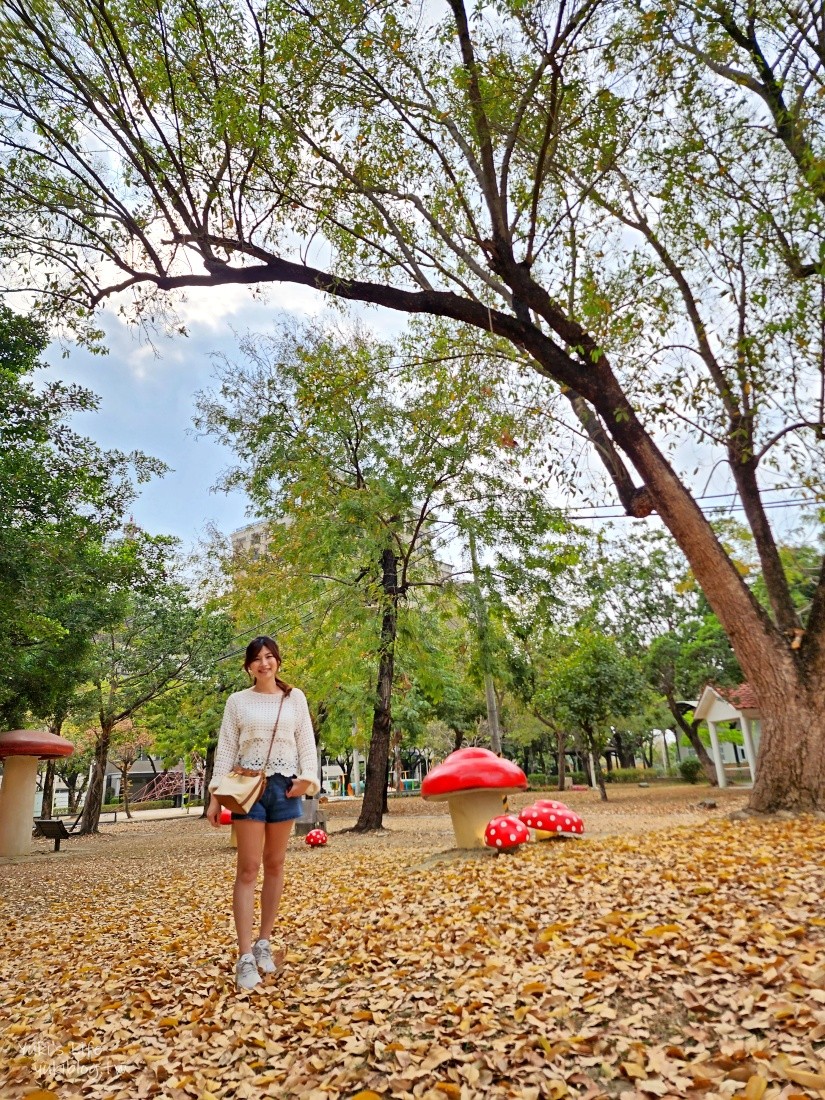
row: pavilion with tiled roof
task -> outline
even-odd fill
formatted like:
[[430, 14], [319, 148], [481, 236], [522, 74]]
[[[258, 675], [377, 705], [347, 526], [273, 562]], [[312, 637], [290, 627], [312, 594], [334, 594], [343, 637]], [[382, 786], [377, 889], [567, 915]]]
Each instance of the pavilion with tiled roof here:
[[726, 787], [727, 783], [717, 730], [718, 722], [737, 721], [742, 732], [744, 751], [752, 783], [755, 779], [757, 754], [755, 746], [753, 723], [759, 721], [761, 716], [755, 691], [747, 682], [735, 687], [722, 687], [709, 683], [703, 690], [694, 711], [694, 719], [706, 721], [709, 730], [713, 757], [719, 786]]

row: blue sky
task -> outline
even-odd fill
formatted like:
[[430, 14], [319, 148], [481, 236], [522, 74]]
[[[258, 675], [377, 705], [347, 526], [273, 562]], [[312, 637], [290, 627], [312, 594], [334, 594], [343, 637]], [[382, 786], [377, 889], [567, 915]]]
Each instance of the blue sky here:
[[211, 353], [224, 352], [232, 357], [237, 346], [236, 333], [267, 331], [278, 313], [316, 314], [325, 308], [324, 296], [300, 287], [281, 288], [266, 302], [255, 301], [247, 288], [220, 288], [194, 293], [180, 311], [189, 329], [189, 337], [157, 338], [154, 349], [136, 329], [128, 326], [110, 309], [100, 315], [109, 354], [100, 357], [73, 346], [65, 359], [59, 346], [54, 344], [43, 358], [49, 364], [48, 375], [85, 386], [97, 394], [100, 400], [98, 412], [79, 415], [73, 421], [74, 428], [108, 449], [139, 450], [163, 460], [172, 468], [165, 478], [145, 484], [131, 511], [136, 523], [153, 534], [175, 534], [187, 547], [193, 545], [211, 520], [225, 534], [250, 521], [243, 493], [224, 494], [211, 491], [221, 472], [231, 462], [231, 454], [211, 438], [194, 435], [195, 393], [210, 386], [213, 369]]

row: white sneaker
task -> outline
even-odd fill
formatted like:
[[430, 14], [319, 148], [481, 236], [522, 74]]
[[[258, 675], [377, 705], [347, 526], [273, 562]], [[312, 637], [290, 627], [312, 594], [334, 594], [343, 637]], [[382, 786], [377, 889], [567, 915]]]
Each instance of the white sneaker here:
[[[279, 963], [282, 963], [282, 959], [273, 959], [270, 941], [266, 939], [259, 939], [253, 946], [252, 951], [259, 973], [266, 974], [276, 973], [279, 969]], [[282, 951], [277, 954], [282, 955]]]
[[261, 979], [256, 962], [255, 956], [251, 953], [245, 953], [240, 956], [236, 965], [235, 975], [236, 989], [241, 990], [253, 989], [261, 983]]

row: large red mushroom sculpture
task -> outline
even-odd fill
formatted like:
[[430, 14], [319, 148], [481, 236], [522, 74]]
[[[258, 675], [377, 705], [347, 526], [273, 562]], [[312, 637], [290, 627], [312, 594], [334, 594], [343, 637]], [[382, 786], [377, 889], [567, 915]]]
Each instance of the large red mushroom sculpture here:
[[4, 763], [3, 779], [0, 788], [0, 858], [28, 854], [31, 848], [31, 843], [38, 762], [43, 759], [54, 759], [70, 755], [75, 751], [72, 743], [56, 735], [36, 730], [17, 730], [0, 734], [0, 758]]
[[423, 780], [421, 793], [424, 800], [448, 802], [457, 847], [462, 849], [483, 848], [485, 830], [489, 820], [502, 814], [502, 796], [526, 789], [527, 778], [521, 768], [484, 748], [470, 747], [457, 750], [429, 772]]

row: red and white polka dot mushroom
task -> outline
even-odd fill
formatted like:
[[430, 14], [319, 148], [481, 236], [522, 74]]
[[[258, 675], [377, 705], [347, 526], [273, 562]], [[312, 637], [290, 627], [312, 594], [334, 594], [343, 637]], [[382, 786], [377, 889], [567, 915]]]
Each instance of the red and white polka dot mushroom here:
[[534, 831], [538, 840], [556, 837], [581, 837], [584, 830], [582, 817], [557, 800], [539, 800], [520, 811], [519, 818], [522, 823]]
[[320, 828], [316, 828], [311, 830], [306, 834], [305, 841], [306, 844], [312, 847], [326, 846], [328, 838], [326, 832]]
[[500, 815], [492, 819], [487, 825], [484, 836], [485, 845], [499, 851], [510, 850], [519, 846], [530, 839], [529, 829], [517, 818], [511, 815]]

